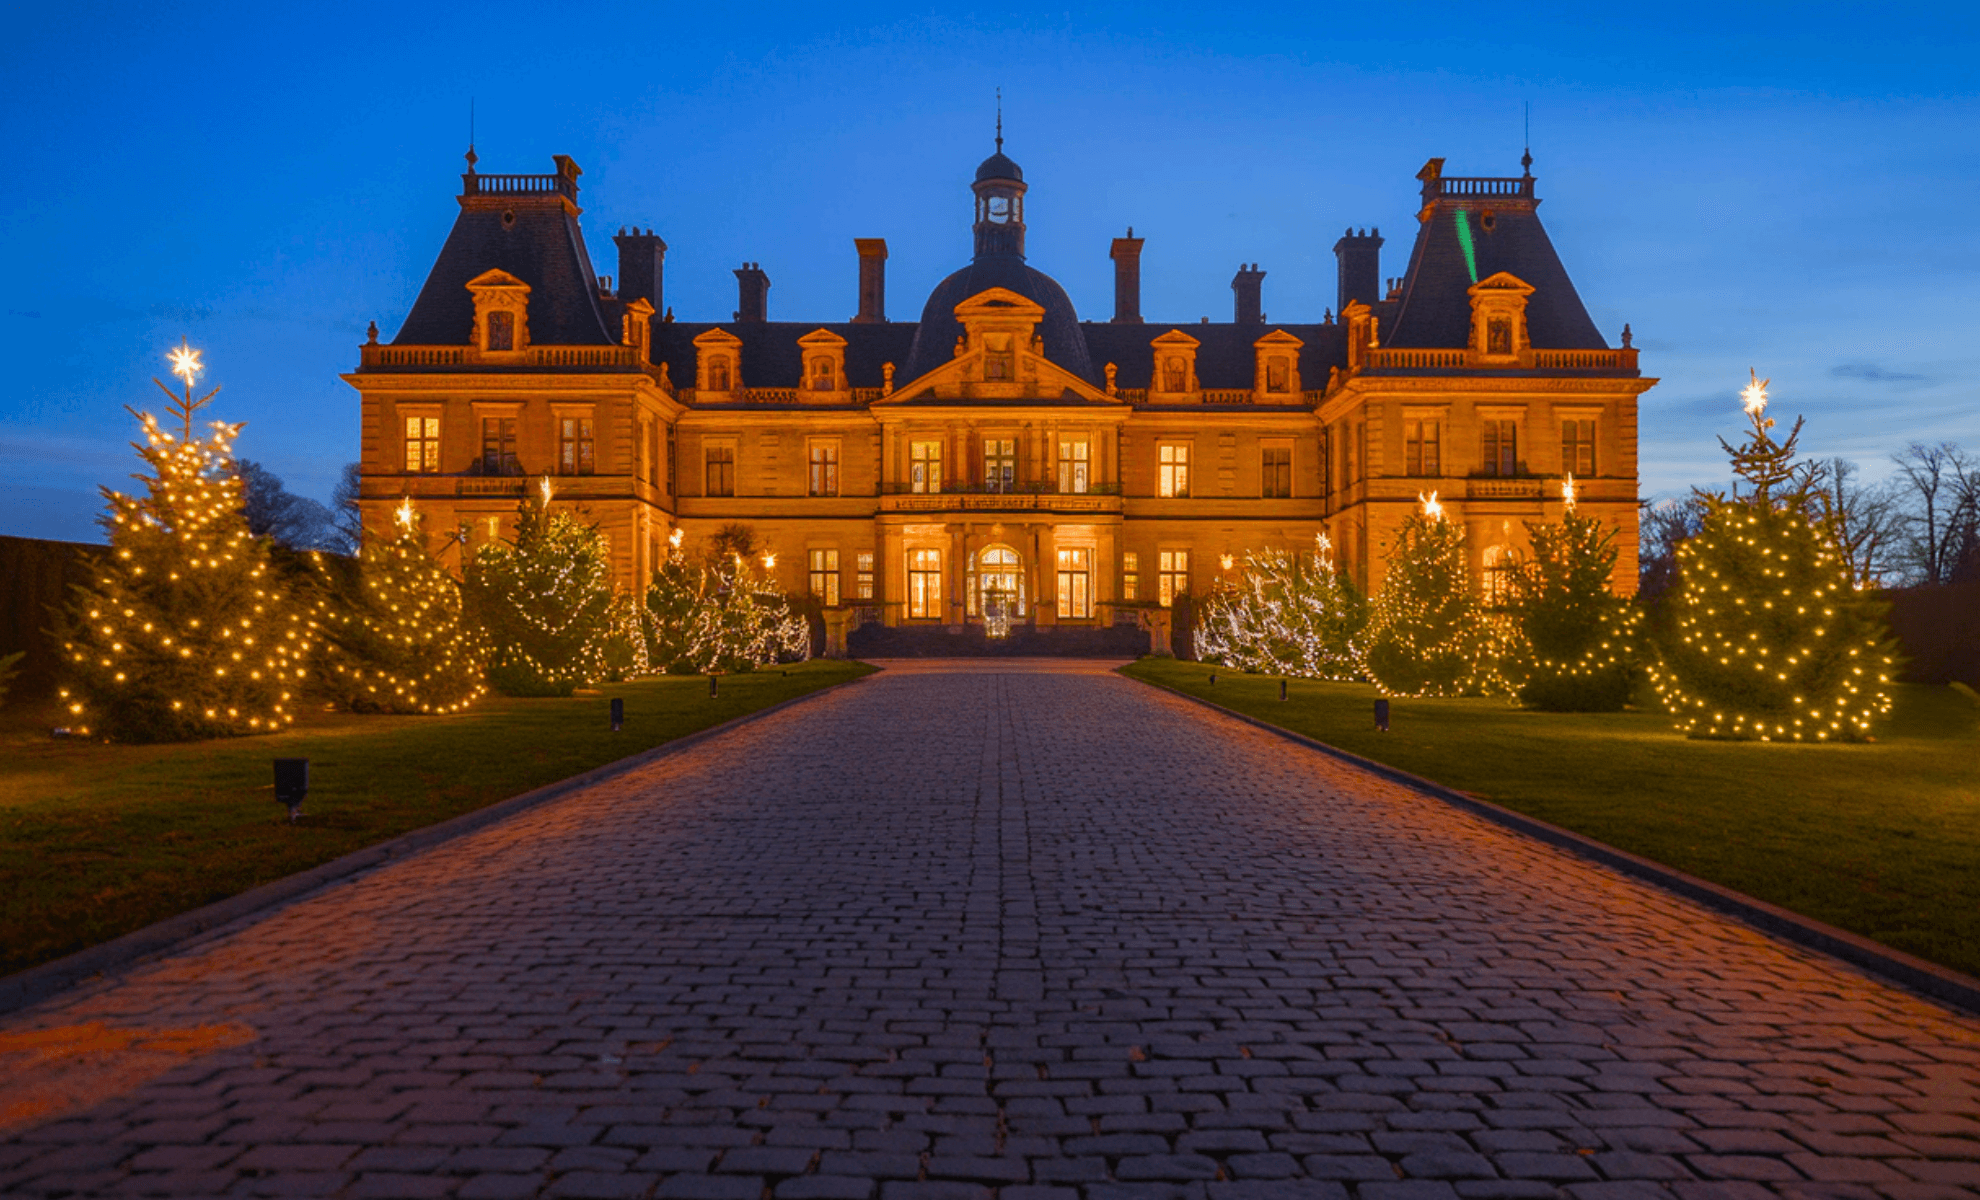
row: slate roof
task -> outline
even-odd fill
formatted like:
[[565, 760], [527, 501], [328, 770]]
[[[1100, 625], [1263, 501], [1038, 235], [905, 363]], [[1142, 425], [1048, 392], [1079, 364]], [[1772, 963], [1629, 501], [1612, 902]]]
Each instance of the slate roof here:
[[1014, 254], [983, 255], [939, 283], [926, 301], [911, 352], [895, 379], [903, 384], [923, 375], [953, 358], [956, 339], [964, 332], [954, 313], [956, 305], [992, 287], [1001, 287], [1024, 296], [1046, 309], [1037, 331], [1043, 338], [1046, 358], [1094, 385], [1103, 383], [1093, 366], [1075, 309], [1063, 288], [1054, 279], [1031, 267]]
[[672, 382], [679, 387], [694, 386], [697, 354], [692, 339], [712, 329], [721, 328], [742, 340], [740, 374], [745, 387], [797, 387], [803, 382], [803, 363], [798, 338], [822, 328], [846, 339], [845, 370], [850, 388], [877, 388], [883, 386], [883, 363], [896, 363], [895, 383], [904, 385], [910, 378], [902, 369], [917, 328], [913, 323], [702, 322], [654, 321], [653, 361], [667, 363]]
[[1150, 342], [1174, 329], [1200, 341], [1196, 353], [1196, 372], [1200, 387], [1221, 389], [1252, 388], [1256, 379], [1256, 339], [1280, 329], [1302, 340], [1298, 366], [1303, 389], [1317, 389], [1325, 384], [1330, 368], [1345, 365], [1344, 330], [1340, 325], [1269, 323], [1188, 323], [1170, 324], [1154, 321], [1141, 324], [1094, 323], [1082, 326], [1091, 358], [1104, 371], [1105, 362], [1114, 362], [1118, 368], [1116, 383], [1119, 388], [1138, 389], [1151, 386], [1154, 357]]
[[394, 344], [427, 345], [461, 345], [473, 340], [473, 301], [465, 283], [488, 270], [500, 268], [529, 284], [528, 335], [534, 344], [591, 345], [619, 343], [616, 319], [609, 322], [599, 302], [599, 288], [577, 219], [555, 204], [516, 202], [513, 223], [504, 223], [502, 209], [477, 206], [462, 210], [409, 314], [393, 340]]
[[[1584, 307], [1535, 211], [1523, 204], [1491, 208], [1491, 229], [1485, 229], [1485, 203], [1441, 200], [1432, 205], [1432, 219], [1419, 225], [1396, 316], [1381, 323], [1378, 340], [1386, 348], [1446, 348], [1467, 346], [1470, 332], [1469, 286], [1503, 270], [1535, 288], [1526, 306], [1530, 344], [1546, 349], [1600, 349], [1608, 347]], [[1459, 221], [1467, 224], [1476, 265], [1475, 278], [1467, 262], [1458, 229]]]

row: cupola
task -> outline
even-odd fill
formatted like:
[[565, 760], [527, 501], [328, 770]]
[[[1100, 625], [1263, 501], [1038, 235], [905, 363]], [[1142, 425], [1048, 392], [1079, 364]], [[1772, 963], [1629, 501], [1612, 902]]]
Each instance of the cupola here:
[[979, 165], [972, 188], [975, 194], [974, 255], [979, 259], [995, 255], [1009, 255], [1021, 259], [1024, 255], [1024, 237], [1023, 200], [1026, 190], [1021, 168], [1003, 153], [1000, 116], [996, 152]]

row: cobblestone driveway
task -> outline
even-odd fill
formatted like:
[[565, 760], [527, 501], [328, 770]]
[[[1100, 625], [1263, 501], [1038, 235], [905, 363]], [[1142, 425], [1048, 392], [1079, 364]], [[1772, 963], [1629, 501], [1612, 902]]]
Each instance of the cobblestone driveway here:
[[[950, 673], [890, 672], [332, 890], [115, 982], [0, 1022], [11, 1044], [84, 1037], [129, 1048], [47, 1055], [0, 1085], [13, 1119], [0, 1141], [0, 1193], [779, 1198], [1306, 1197], [1375, 1200], [1530, 1197], [1972, 1196], [1980, 1185], [1980, 1026], [1621, 878], [1138, 684], [1098, 674]], [[47, 1100], [50, 1073], [66, 1062], [71, 1095]]]

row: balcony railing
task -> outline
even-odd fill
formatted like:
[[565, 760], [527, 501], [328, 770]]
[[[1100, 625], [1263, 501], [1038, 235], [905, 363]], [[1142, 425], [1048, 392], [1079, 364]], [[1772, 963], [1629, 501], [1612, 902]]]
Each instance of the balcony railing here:
[[515, 197], [560, 195], [575, 201], [577, 193], [576, 180], [563, 174], [484, 174], [471, 172], [463, 175], [463, 196], [477, 195]]
[[604, 345], [588, 346], [541, 345], [528, 347], [518, 355], [507, 352], [485, 354], [474, 346], [433, 346], [369, 344], [361, 347], [361, 366], [366, 367], [441, 367], [479, 365], [519, 365], [531, 367], [635, 367], [644, 365], [637, 347]]
[[1466, 348], [1376, 348], [1366, 352], [1365, 367], [1372, 369], [1492, 370], [1497, 369], [1517, 369], [1551, 371], [1636, 371], [1638, 364], [1638, 351], [1632, 348], [1572, 350], [1546, 349], [1526, 349], [1512, 356], [1486, 356]]
[[1008, 511], [1085, 512], [1118, 512], [1121, 502], [1116, 488], [1106, 493], [1006, 492], [981, 491], [908, 494], [890, 493], [882, 497], [881, 505], [884, 511]]
[[1083, 491], [1060, 492], [1056, 479], [1015, 483], [994, 488], [989, 484], [946, 481], [937, 493], [915, 492], [911, 483], [899, 481], [882, 483], [882, 495], [932, 494], [936, 495], [1023, 494], [1038, 495], [1120, 495], [1121, 485], [1117, 482], [1093, 482]]
[[1531, 177], [1439, 177], [1425, 180], [1423, 198], [1426, 203], [1438, 199], [1533, 199], [1535, 194], [1535, 179]]
[[1376, 349], [1368, 351], [1367, 365], [1372, 368], [1435, 369], [1452, 369], [1465, 367], [1469, 351], [1462, 349], [1436, 349], [1402, 348], [1398, 349]]

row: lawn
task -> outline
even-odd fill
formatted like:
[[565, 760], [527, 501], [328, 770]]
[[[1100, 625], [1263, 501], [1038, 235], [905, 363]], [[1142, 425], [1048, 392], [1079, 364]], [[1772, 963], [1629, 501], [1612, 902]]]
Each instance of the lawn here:
[[1391, 733], [1374, 730], [1372, 686], [1292, 680], [1289, 701], [1278, 701], [1278, 679], [1164, 659], [1145, 659], [1122, 669], [1129, 676], [1214, 702], [1359, 755], [1391, 765], [1966, 973], [1980, 976], [1980, 703], [1950, 687], [1899, 685], [1893, 714], [1868, 745], [1805, 745], [1690, 741], [1676, 734], [1658, 712], [1546, 715], [1487, 700], [1393, 700]]
[[[490, 699], [457, 716], [403, 717], [313, 713], [293, 731], [271, 736], [171, 745], [129, 746], [50, 740], [46, 725], [19, 714], [0, 734], [0, 975], [32, 966], [424, 826], [467, 812], [871, 670], [862, 664], [824, 660], [722, 678], [719, 698], [709, 699], [704, 677], [660, 677], [601, 687], [600, 694], [561, 699]], [[273, 797], [271, 758], [309, 757], [311, 789], [303, 821], [293, 827]], [[625, 728], [609, 732], [610, 697], [625, 699]]]

